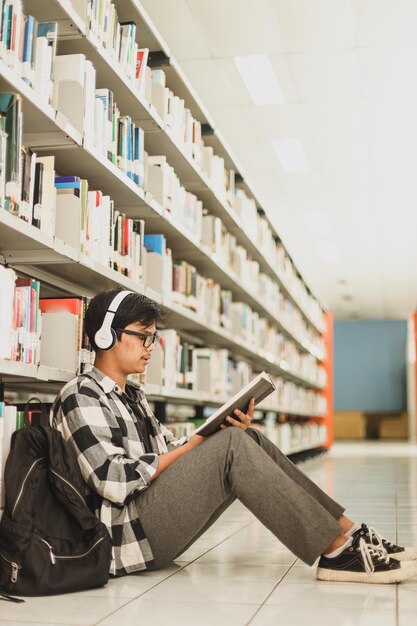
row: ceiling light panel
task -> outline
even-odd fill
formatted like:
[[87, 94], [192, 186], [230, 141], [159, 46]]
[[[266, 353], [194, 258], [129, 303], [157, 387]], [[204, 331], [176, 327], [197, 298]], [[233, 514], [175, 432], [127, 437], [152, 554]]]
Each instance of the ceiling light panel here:
[[270, 105], [283, 104], [285, 100], [276, 75], [273, 69], [272, 64], [267, 55], [263, 54], [256, 54], [245, 56], [235, 56], [234, 61], [242, 79], [254, 104], [259, 105]]

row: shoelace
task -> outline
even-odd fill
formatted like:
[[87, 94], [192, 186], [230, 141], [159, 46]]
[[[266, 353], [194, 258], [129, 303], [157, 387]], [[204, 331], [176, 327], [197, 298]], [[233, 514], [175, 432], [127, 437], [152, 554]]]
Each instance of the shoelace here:
[[394, 544], [385, 539], [377, 532], [375, 528], [368, 526], [367, 527], [367, 531], [369, 535], [369, 540], [372, 545], [374, 545], [373, 543], [374, 537], [377, 542], [377, 546], [387, 554], [387, 551], [384, 545], [384, 541], [388, 546], [393, 546]]
[[365, 567], [366, 573], [373, 573], [375, 569], [374, 558], [376, 558], [380, 561], [384, 561], [387, 565], [389, 562], [389, 557], [387, 554], [385, 549], [375, 545], [367, 543], [362, 537], [359, 542], [359, 547]]

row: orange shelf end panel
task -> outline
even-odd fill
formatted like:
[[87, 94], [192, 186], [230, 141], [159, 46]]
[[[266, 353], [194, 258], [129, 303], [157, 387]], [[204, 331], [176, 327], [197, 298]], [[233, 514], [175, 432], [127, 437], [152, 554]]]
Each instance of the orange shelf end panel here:
[[327, 429], [327, 438], [325, 446], [326, 448], [330, 448], [334, 441], [334, 363], [333, 354], [334, 334], [333, 315], [329, 312], [325, 312], [326, 329], [323, 337], [324, 339], [326, 353], [326, 357], [323, 364], [326, 370], [327, 380], [323, 394], [327, 402], [327, 408], [324, 422], [325, 422]]

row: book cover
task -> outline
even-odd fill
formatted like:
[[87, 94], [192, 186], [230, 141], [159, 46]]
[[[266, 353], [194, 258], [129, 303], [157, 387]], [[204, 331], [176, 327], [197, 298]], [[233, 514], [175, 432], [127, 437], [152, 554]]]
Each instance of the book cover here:
[[246, 411], [250, 400], [253, 396], [255, 399], [255, 405], [268, 396], [275, 388], [275, 384], [269, 373], [262, 372], [217, 410], [200, 427], [196, 429], [195, 433], [205, 437], [209, 436], [218, 430], [221, 424], [226, 423], [225, 418], [229, 415], [237, 419], [233, 412], [236, 408], [244, 412]]
[[35, 227], [39, 228], [41, 227], [42, 205], [42, 193], [43, 171], [44, 165], [40, 162], [36, 162], [35, 168], [34, 189], [33, 208], [32, 219], [32, 223]]
[[22, 134], [22, 102], [21, 97], [17, 94], [9, 92], [0, 93], [0, 129], [7, 134], [7, 142], [5, 172], [5, 209], [18, 216], [18, 204], [20, 196], [21, 174], [21, 156]]
[[28, 15], [25, 23], [24, 34], [24, 40], [22, 58], [22, 78], [27, 84], [31, 85], [33, 80], [34, 50], [35, 51], [34, 41], [37, 30], [37, 21], [32, 15]]
[[144, 244], [146, 248], [149, 252], [155, 252], [163, 256], [165, 255], [166, 245], [166, 240], [164, 234], [149, 234], [144, 236]]

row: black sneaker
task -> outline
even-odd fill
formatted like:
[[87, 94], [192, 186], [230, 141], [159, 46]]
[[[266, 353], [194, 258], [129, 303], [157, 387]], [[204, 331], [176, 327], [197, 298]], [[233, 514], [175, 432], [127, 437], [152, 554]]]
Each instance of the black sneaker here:
[[390, 558], [398, 561], [413, 560], [417, 559], [417, 548], [406, 548], [396, 545], [382, 537], [374, 528], [362, 523], [361, 528], [354, 532], [353, 537], [358, 536], [363, 537], [367, 543], [377, 546], [383, 550]]
[[392, 559], [380, 548], [366, 542], [362, 536], [359, 535], [353, 538], [352, 545], [347, 548], [338, 556], [334, 558], [329, 558], [324, 555], [319, 560], [316, 577], [320, 580], [325, 581], [375, 583], [383, 584], [397, 583], [417, 575], [417, 562], [410, 561], [402, 563]]

